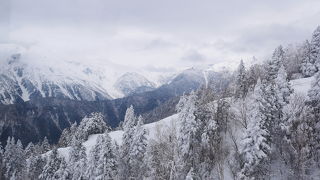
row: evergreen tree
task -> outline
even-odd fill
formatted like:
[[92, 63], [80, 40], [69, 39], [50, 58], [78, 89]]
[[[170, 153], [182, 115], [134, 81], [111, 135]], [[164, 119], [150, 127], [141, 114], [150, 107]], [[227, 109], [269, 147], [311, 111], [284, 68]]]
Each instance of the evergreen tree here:
[[31, 157], [35, 152], [35, 147], [33, 143], [31, 142], [30, 142], [25, 149], [25, 153], [26, 157], [27, 158]]
[[122, 144], [120, 150], [120, 154], [119, 171], [119, 179], [126, 179], [130, 173], [131, 171], [129, 161], [130, 163], [130, 158], [129, 154], [130, 154], [132, 140], [134, 136], [135, 129], [136, 119], [134, 112], [133, 106], [130, 106], [127, 110], [125, 116], [123, 126], [123, 130], [124, 132], [122, 138]]
[[141, 115], [138, 119], [138, 122], [134, 129], [134, 134], [132, 140], [130, 149], [129, 154], [129, 162], [131, 171], [130, 174], [131, 174], [130, 178], [135, 179], [143, 179], [144, 173], [144, 172], [146, 168], [144, 163], [147, 146], [147, 141], [146, 137], [147, 133], [146, 129], [143, 128], [143, 121]]
[[248, 85], [246, 77], [246, 70], [244, 64], [242, 59], [238, 67], [236, 78], [236, 90], [235, 94], [236, 98], [244, 98], [246, 96], [247, 92]]
[[[60, 165], [56, 172], [54, 172], [54, 179], [65, 180], [74, 179], [76, 178], [71, 178], [71, 173], [69, 171], [69, 167], [68, 169], [67, 163], [63, 157], [62, 159], [61, 157], [60, 162], [61, 160]], [[83, 169], [79, 169], [80, 172]]]
[[77, 136], [83, 141], [87, 140], [88, 136], [92, 134], [96, 134], [103, 133], [106, 129], [107, 131], [107, 126], [104, 120], [104, 118], [102, 114], [100, 113], [91, 113], [91, 114], [83, 119], [82, 120], [78, 128], [77, 127], [77, 132], [75, 136]]
[[311, 45], [308, 40], [303, 44], [302, 49], [302, 56], [301, 71], [304, 76], [305, 77], [309, 77], [314, 75], [317, 70], [316, 66], [315, 65], [315, 59], [312, 58], [312, 52]]
[[47, 137], [44, 137], [43, 141], [42, 141], [41, 145], [40, 149], [41, 147], [41, 153], [43, 153], [48, 152], [51, 148], [51, 147], [48, 141]]
[[312, 109], [312, 113], [314, 116], [314, 128], [315, 126], [314, 133], [315, 131], [314, 138], [314, 144], [313, 151], [315, 154], [316, 161], [319, 163], [319, 167], [320, 165], [320, 72], [318, 72], [315, 76], [315, 78], [308, 93], [309, 99], [309, 103]]
[[91, 150], [89, 156], [89, 161], [87, 171], [87, 178], [90, 179], [102, 179], [100, 180], [109, 179], [116, 179], [117, 175], [117, 162], [115, 150], [113, 147], [109, 134], [106, 132], [105, 134], [101, 135], [98, 136], [97, 141], [95, 145]]
[[11, 138], [9, 137], [7, 141], [7, 144], [5, 148], [4, 157], [3, 161], [4, 161], [6, 173], [5, 171], [5, 177], [8, 179], [12, 178], [21, 179], [25, 178], [26, 176], [25, 167], [26, 169], [26, 160], [24, 151], [20, 140], [19, 139], [16, 143], [13, 137]]
[[39, 175], [40, 175], [45, 164], [45, 162], [43, 158], [41, 157], [41, 153], [40, 155], [36, 154], [34, 154], [29, 157], [27, 165], [27, 177], [30, 179], [38, 179]]
[[263, 92], [261, 88], [261, 84], [259, 80], [254, 91], [254, 102], [250, 111], [248, 128], [245, 132], [244, 138], [242, 141], [242, 146], [240, 150], [240, 153], [242, 161], [240, 176], [241, 179], [264, 179], [268, 174], [268, 169], [267, 167], [269, 163], [270, 158], [269, 157], [271, 151], [270, 142], [270, 134], [268, 128], [267, 119], [263, 112], [264, 106], [261, 102], [263, 101]]
[[181, 97], [179, 102], [177, 106], [177, 110], [179, 113], [178, 121], [179, 121], [178, 129], [177, 142], [177, 164], [179, 165], [177, 174], [177, 178], [184, 179], [187, 175], [191, 168], [195, 169], [197, 162], [198, 157], [197, 150], [197, 144], [198, 140], [196, 140], [196, 136], [198, 125], [196, 121], [195, 113], [196, 109], [196, 101], [197, 97], [195, 93], [193, 92], [188, 96], [185, 95]]
[[57, 148], [55, 148], [48, 154], [50, 155], [46, 157], [46, 163], [44, 167], [43, 168], [42, 172], [39, 176], [40, 179], [55, 179], [55, 173], [59, 170], [60, 166], [62, 160], [61, 157], [59, 157], [58, 153]]
[[275, 49], [273, 54], [271, 60], [267, 62], [266, 72], [267, 72], [266, 78], [269, 82], [274, 80], [277, 76], [278, 71], [281, 66], [282, 64], [283, 66], [284, 58], [284, 53], [285, 53], [282, 47], [283, 46], [279, 46], [279, 47]]
[[176, 169], [174, 160], [176, 145], [176, 126], [175, 122], [171, 122], [170, 124], [162, 126], [160, 125], [156, 127], [155, 134], [155, 139], [149, 139], [147, 150], [145, 158], [145, 162], [147, 165], [147, 179], [154, 180], [169, 179], [173, 179], [175, 174]]
[[77, 124], [76, 122], [72, 124], [70, 128], [66, 128], [63, 130], [61, 135], [59, 139], [58, 146], [60, 147], [64, 147], [71, 146], [72, 144], [72, 140], [75, 135], [77, 131]]
[[318, 26], [314, 32], [313, 31], [311, 42], [311, 63], [315, 63], [316, 65], [317, 71], [320, 67], [320, 26]]
[[77, 139], [74, 136], [73, 144], [70, 150], [69, 157], [69, 161], [68, 166], [69, 172], [71, 175], [73, 180], [74, 179], [86, 179], [86, 175], [85, 173], [87, 164], [87, 160], [86, 156], [85, 147], [83, 147], [81, 141]]
[[98, 169], [98, 175], [97, 179], [102, 179], [100, 180], [109, 179], [115, 179], [117, 175], [116, 168], [117, 168], [117, 164], [115, 154], [111, 140], [111, 139], [108, 133], [106, 132], [103, 136], [103, 141], [101, 151], [99, 157], [97, 169]]
[[282, 158], [287, 166], [281, 170], [288, 169], [287, 176], [291, 179], [312, 179], [310, 175], [310, 169], [313, 168], [312, 151], [313, 142], [314, 136], [315, 120], [309, 107], [305, 105], [305, 98], [302, 96], [294, 94], [294, 96], [291, 96], [290, 101], [283, 109], [284, 116], [280, 125], [282, 132], [283, 130], [282, 137], [281, 145], [282, 151]]
[[278, 97], [279, 103], [281, 104], [281, 108], [282, 107], [289, 103], [289, 98], [293, 91], [287, 77], [287, 74], [283, 65], [282, 65], [279, 70], [277, 76], [276, 80], [275, 78], [276, 87], [277, 85]]
[[88, 156], [88, 166], [86, 172], [88, 180], [89, 179], [95, 179], [98, 175], [97, 170], [98, 164], [102, 150], [102, 146], [104, 142], [103, 136], [101, 135], [100, 134], [97, 138], [96, 143], [92, 148]]

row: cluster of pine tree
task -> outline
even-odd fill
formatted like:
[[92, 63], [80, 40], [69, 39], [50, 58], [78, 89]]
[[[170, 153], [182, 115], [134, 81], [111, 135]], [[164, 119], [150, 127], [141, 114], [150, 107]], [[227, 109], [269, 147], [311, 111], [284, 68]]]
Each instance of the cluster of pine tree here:
[[[178, 114], [174, 121], [164, 127], [156, 127], [155, 138], [147, 139], [148, 133], [144, 127], [142, 117], [135, 115], [133, 107], [128, 108], [122, 126], [123, 134], [121, 144], [117, 144], [109, 135], [110, 128], [108, 128], [101, 113], [94, 113], [83, 119], [79, 125], [75, 124], [64, 130], [57, 145], [51, 147], [46, 139], [41, 143], [35, 145], [31, 143], [24, 149], [21, 142], [9, 137], [5, 148], [0, 147], [0, 179], [102, 179], [136, 180], [145, 179], [156, 180], [229, 179], [243, 180], [278, 179], [302, 180], [307, 179], [320, 179], [320, 71], [320, 26], [313, 33], [311, 41], [307, 41], [300, 47], [283, 49], [282, 45], [276, 48], [270, 60], [260, 64], [253, 65], [247, 70], [242, 60], [238, 69], [230, 78], [230, 83], [215, 89], [210, 86], [204, 87], [187, 95], [183, 95], [176, 107]], [[299, 77], [309, 77], [314, 75], [314, 81], [307, 95], [299, 94], [293, 91], [289, 80]], [[100, 134], [90, 149], [85, 148], [83, 144], [91, 134]]]

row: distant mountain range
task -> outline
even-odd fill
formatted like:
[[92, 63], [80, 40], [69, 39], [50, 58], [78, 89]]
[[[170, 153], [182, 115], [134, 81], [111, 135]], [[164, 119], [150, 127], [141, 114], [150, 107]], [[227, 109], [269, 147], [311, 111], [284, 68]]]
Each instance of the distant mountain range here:
[[136, 93], [139, 93], [152, 90], [161, 85], [163, 85], [152, 82], [142, 75], [135, 72], [127, 72], [120, 76], [116, 69], [108, 68], [97, 68], [84, 65], [79, 63], [67, 62], [59, 66], [56, 65], [50, 66], [50, 64], [29, 63], [23, 58], [23, 54], [16, 53], [4, 60], [1, 60], [0, 73], [0, 104], [12, 104], [21, 101], [26, 101], [37, 98], [53, 97], [58, 98], [64, 98], [72, 100], [85, 100], [90, 101], [112, 99], [123, 97]]
[[[23, 59], [23, 54], [13, 54], [4, 61], [1, 61], [0, 72], [0, 141], [5, 142], [8, 136], [13, 136], [22, 140], [24, 144], [31, 141], [36, 142], [42, 140], [46, 135], [51, 143], [56, 143], [63, 129], [70, 126], [73, 122], [79, 122], [85, 116], [92, 112], [103, 112], [106, 122], [112, 127], [117, 127], [124, 117], [125, 111], [130, 105], [134, 106], [137, 113], [142, 115], [146, 118], [145, 122], [153, 122], [171, 115], [174, 113], [175, 106], [180, 96], [207, 84], [208, 80], [221, 79], [224, 73], [218, 73], [210, 70], [210, 67], [202, 68], [191, 68], [180, 72], [175, 75], [171, 74], [169, 75], [165, 74], [162, 78], [167, 77], [162, 84], [149, 80], [144, 76], [135, 72], [127, 72], [120, 75], [115, 68], [107, 72], [102, 69], [85, 66], [78, 63], [66, 62], [64, 67], [54, 65], [29, 63]], [[114, 77], [106, 76], [112, 74], [116, 74]]]

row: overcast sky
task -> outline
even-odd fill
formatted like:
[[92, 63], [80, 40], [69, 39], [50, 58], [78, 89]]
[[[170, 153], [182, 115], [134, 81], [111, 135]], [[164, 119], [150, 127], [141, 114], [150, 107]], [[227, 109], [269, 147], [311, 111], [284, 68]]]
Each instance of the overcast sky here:
[[320, 24], [320, 0], [267, 0], [263, 1], [255, 0], [149, 0], [16, 0], [0, 0], [0, 44], [16, 44], [39, 56], [47, 56], [48, 60], [63, 59], [88, 62], [93, 60], [104, 61], [111, 61], [115, 63], [148, 68], [152, 71], [165, 70], [172, 67], [197, 65], [202, 64], [221, 64], [238, 63], [240, 59], [249, 60], [255, 55], [259, 60], [268, 57], [276, 46], [298, 43], [311, 36], [312, 31]]

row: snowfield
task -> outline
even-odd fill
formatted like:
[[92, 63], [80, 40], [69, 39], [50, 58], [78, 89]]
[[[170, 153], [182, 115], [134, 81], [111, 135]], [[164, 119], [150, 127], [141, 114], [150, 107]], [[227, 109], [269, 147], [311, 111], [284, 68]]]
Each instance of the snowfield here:
[[303, 78], [290, 81], [295, 93], [299, 93], [302, 94], [307, 95], [308, 91], [311, 87], [311, 85], [314, 79], [314, 77], [311, 77], [307, 78]]

